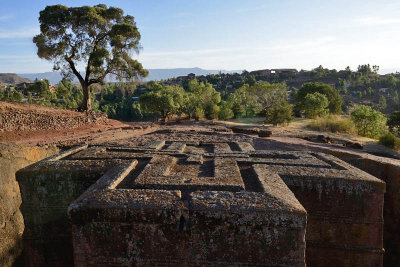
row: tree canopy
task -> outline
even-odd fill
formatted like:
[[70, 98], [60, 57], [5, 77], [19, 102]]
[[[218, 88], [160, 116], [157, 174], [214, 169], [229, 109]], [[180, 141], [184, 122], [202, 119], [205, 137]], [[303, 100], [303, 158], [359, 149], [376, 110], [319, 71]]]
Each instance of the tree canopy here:
[[317, 82], [304, 83], [297, 93], [296, 98], [296, 110], [303, 110], [304, 101], [307, 94], [319, 92], [318, 93], [325, 95], [329, 102], [328, 107], [330, 113], [336, 114], [341, 113], [342, 109], [342, 104], [343, 102], [337, 90], [326, 84]]
[[189, 118], [195, 118], [197, 119], [205, 117], [208, 119], [213, 119], [218, 117], [219, 108], [216, 106], [221, 102], [221, 98], [220, 93], [216, 91], [214, 87], [209, 83], [199, 82], [196, 78], [188, 82], [188, 92], [186, 98], [185, 108], [185, 112], [188, 114]]
[[[121, 80], [130, 80], [145, 77], [148, 73], [139, 62], [131, 57], [133, 52], [139, 53], [141, 37], [133, 17], [129, 15], [124, 15], [123, 10], [115, 7], [110, 7], [102, 4], [94, 6], [70, 7], [59, 5], [48, 6], [40, 12], [39, 20], [41, 33], [32, 39], [38, 49], [38, 57], [54, 62], [54, 70], [61, 70], [65, 76], [76, 75], [83, 89], [83, 98], [81, 110], [91, 110], [89, 85], [97, 83], [102, 83], [107, 75], [112, 75]], [[78, 70], [78, 66], [85, 65], [85, 70], [83, 75]]]
[[146, 93], [139, 98], [140, 104], [144, 111], [158, 114], [165, 121], [172, 116], [180, 112], [183, 108], [184, 102], [185, 92], [183, 88], [179, 86], [167, 86], [156, 83], [156, 86], [150, 91]]
[[303, 108], [304, 106], [304, 112], [306, 116], [306, 117], [311, 118], [315, 118], [315, 117], [323, 115], [327, 113], [328, 101], [327, 97], [320, 93], [317, 92], [313, 93], [308, 93], [304, 99], [304, 103]]

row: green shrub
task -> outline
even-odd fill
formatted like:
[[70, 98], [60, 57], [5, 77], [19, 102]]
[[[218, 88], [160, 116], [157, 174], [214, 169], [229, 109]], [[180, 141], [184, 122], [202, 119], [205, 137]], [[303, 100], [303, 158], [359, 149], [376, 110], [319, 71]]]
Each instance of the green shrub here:
[[310, 128], [314, 130], [322, 131], [345, 133], [355, 134], [356, 132], [354, 124], [349, 118], [344, 117], [336, 115], [329, 115], [327, 116], [318, 118], [312, 121], [308, 126]]
[[267, 110], [266, 122], [269, 123], [274, 124], [272, 125], [276, 126], [280, 124], [289, 124], [293, 119], [293, 110], [292, 105], [288, 104], [286, 101], [281, 103], [281, 105], [271, 108]]
[[380, 112], [371, 108], [371, 107], [363, 105], [359, 105], [351, 114], [351, 118], [355, 125], [359, 135], [365, 136], [373, 138], [377, 138], [378, 137], [385, 132], [386, 124], [386, 117]]
[[396, 137], [396, 136], [389, 132], [388, 132], [384, 134], [379, 138], [379, 143], [387, 147], [392, 148], [398, 150], [400, 147], [400, 138]]

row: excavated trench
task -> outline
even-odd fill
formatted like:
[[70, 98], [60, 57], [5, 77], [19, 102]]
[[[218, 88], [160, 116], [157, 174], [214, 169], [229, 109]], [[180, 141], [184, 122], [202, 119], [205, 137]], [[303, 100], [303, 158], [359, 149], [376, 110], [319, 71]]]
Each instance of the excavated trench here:
[[0, 266], [20, 266], [22, 262], [21, 255], [23, 250], [22, 243], [22, 234], [24, 230], [24, 224], [23, 217], [20, 210], [21, 198], [19, 186], [15, 178], [16, 171], [59, 152], [59, 149], [55, 146], [37, 146], [21, 145], [9, 143], [0, 143]]

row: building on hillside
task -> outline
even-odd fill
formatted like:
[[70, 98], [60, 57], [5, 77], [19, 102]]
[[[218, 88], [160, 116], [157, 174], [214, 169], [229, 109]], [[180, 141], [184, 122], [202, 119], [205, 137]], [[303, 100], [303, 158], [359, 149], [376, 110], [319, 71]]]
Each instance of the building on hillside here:
[[249, 74], [252, 75], [256, 76], [273, 77], [279, 77], [279, 75], [285, 75], [289, 77], [294, 77], [298, 75], [298, 73], [297, 69], [294, 69], [285, 68], [281, 69], [267, 69], [251, 71]]
[[275, 73], [275, 72], [269, 69], [264, 69], [262, 70], [258, 70], [249, 72], [250, 75], [259, 76], [270, 76]]

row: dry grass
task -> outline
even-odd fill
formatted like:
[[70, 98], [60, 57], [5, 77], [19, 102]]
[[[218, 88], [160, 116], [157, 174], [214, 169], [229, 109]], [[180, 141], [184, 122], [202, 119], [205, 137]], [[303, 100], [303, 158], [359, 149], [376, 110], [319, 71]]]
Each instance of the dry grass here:
[[226, 124], [244, 125], [249, 125], [256, 126], [263, 125], [265, 120], [265, 117], [252, 117], [248, 118], [242, 118], [232, 119], [224, 122], [228, 123]]
[[312, 121], [308, 126], [310, 128], [314, 130], [321, 131], [336, 133], [342, 133], [355, 134], [357, 133], [354, 124], [349, 118], [341, 116], [335, 115], [329, 115], [327, 116], [318, 118]]

